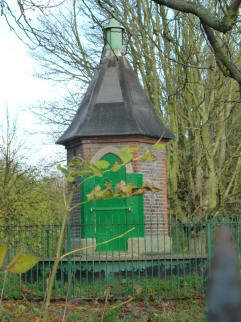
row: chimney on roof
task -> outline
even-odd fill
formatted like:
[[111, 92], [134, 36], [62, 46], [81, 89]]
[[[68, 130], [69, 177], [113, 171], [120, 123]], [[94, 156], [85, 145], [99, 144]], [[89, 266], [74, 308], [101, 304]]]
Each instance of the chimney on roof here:
[[104, 30], [105, 51], [104, 56], [112, 56], [110, 55], [122, 56], [125, 52], [125, 47], [123, 43], [123, 36], [124, 28], [116, 19], [112, 18], [111, 18], [108, 25]]

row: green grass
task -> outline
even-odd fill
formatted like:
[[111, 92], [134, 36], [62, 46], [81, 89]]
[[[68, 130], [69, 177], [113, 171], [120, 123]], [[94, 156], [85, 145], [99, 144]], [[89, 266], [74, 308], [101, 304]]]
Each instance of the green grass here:
[[[109, 284], [111, 286], [111, 290], [109, 296], [110, 299], [126, 298], [129, 296], [135, 296], [138, 288], [139, 292], [138, 299], [150, 298], [148, 299], [165, 298], [180, 298], [198, 296], [202, 294], [205, 288], [202, 277], [193, 274], [182, 277], [174, 276], [170, 279], [149, 278], [143, 277], [136, 279], [127, 278], [119, 280], [112, 279], [108, 281], [82, 282], [72, 280], [71, 297], [76, 298], [105, 298], [105, 294]], [[20, 276], [18, 275], [9, 274], [4, 291], [4, 299], [22, 299], [22, 294], [20, 288], [20, 284], [26, 290], [32, 290], [36, 294], [30, 295], [24, 292], [24, 296], [32, 298], [33, 297], [44, 297], [46, 286], [46, 279], [41, 279], [37, 282], [31, 283], [21, 280]], [[68, 282], [55, 281], [52, 297], [61, 297], [66, 296], [68, 289]], [[2, 287], [3, 279], [0, 275], [0, 290]]]

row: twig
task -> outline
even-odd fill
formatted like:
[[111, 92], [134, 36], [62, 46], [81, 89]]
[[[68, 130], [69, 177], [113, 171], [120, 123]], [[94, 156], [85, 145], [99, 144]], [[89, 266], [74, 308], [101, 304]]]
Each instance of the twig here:
[[135, 299], [135, 297], [132, 297], [127, 300], [123, 302], [118, 304], [111, 307], [110, 307], [109, 311], [112, 310], [113, 310], [129, 303]]
[[106, 244], [114, 240], [121, 238], [125, 235], [134, 230], [135, 228], [136, 227], [132, 227], [132, 228], [120, 235], [112, 238], [106, 241], [99, 243], [95, 245], [95, 244], [85, 247], [84, 247], [77, 249], [74, 250], [64, 254], [58, 259], [61, 260], [67, 256], [77, 252], [91, 248], [102, 245]]
[[51, 273], [51, 269], [49, 272], [49, 275], [47, 279], [46, 280], [46, 291], [45, 291], [42, 303], [42, 312], [44, 309], [44, 304], [46, 300], [48, 287], [48, 283]]
[[2, 303], [3, 297], [5, 285], [7, 277], [8, 271], [9, 270], [5, 270], [3, 284], [1, 292], [0, 305], [1, 307]]
[[70, 287], [72, 280], [73, 272], [72, 272], [68, 285], [67, 293], [66, 295], [65, 304], [63, 317], [62, 322], [64, 322], [67, 308], [68, 300], [68, 296]]
[[109, 285], [107, 290], [106, 295], [104, 307], [102, 313], [101, 319], [100, 322], [103, 322], [104, 316], [105, 313], [108, 300], [108, 297], [110, 293], [111, 287], [111, 285]]

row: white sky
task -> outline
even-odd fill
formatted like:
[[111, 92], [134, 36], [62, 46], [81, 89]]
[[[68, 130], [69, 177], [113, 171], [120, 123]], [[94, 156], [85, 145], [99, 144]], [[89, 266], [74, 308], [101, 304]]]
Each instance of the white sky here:
[[18, 133], [20, 141], [24, 141], [24, 148], [30, 164], [34, 165], [52, 162], [55, 160], [62, 159], [65, 157], [64, 147], [50, 143], [50, 139], [43, 134], [47, 130], [47, 126], [41, 123], [30, 111], [28, 107], [35, 104], [40, 100], [47, 100], [54, 97], [54, 90], [49, 83], [44, 80], [37, 79], [32, 76], [36, 70], [36, 62], [28, 55], [27, 48], [9, 28], [3, 18], [0, 17], [0, 113], [0, 129], [4, 124], [4, 117], [6, 108], [8, 108], [11, 118], [17, 117]]

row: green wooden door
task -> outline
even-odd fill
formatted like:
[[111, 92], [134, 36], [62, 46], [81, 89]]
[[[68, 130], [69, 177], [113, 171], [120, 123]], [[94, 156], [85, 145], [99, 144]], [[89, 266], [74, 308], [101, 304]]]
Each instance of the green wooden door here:
[[[96, 201], [95, 214], [96, 212], [96, 244], [101, 243], [105, 241], [121, 234], [126, 231], [127, 221], [127, 211], [126, 198], [115, 198], [117, 199], [102, 200]], [[123, 166], [119, 171], [115, 172], [106, 172], [103, 177], [96, 177], [95, 181], [96, 185], [100, 185], [102, 189], [105, 189], [105, 182], [110, 182], [113, 187], [122, 180], [126, 181], [126, 170]], [[101, 245], [96, 248], [97, 251], [109, 251], [113, 250], [126, 251], [127, 249], [127, 242], [126, 238], [121, 238], [113, 241], [107, 244]], [[116, 161], [120, 161], [116, 155], [109, 153], [101, 159], [110, 162], [110, 167], [112, 167]]]
[[[82, 238], [96, 238], [96, 244], [101, 243], [125, 232], [134, 225], [136, 229], [130, 234], [103, 245], [97, 246], [96, 251], [127, 251], [127, 238], [134, 237], [143, 236], [144, 232], [143, 213], [143, 198], [141, 197], [125, 198], [118, 198], [114, 199], [93, 201], [83, 206], [81, 222], [82, 226], [81, 230]], [[82, 192], [85, 198], [87, 193], [91, 192], [96, 185], [100, 185], [103, 190], [105, 187], [105, 182], [109, 182], [112, 183], [113, 187], [122, 180], [138, 185], [142, 184], [142, 174], [126, 174], [126, 169], [123, 167], [116, 172], [106, 172], [103, 177], [96, 177], [84, 183]], [[101, 159], [110, 162], [110, 169], [114, 164], [115, 162], [120, 160], [116, 155], [109, 153]]]
[[[144, 213], [143, 196], [135, 196], [137, 197], [128, 198], [127, 197], [126, 202], [128, 209], [128, 220], [127, 218], [128, 225], [128, 229], [132, 228], [132, 227], [136, 228], [131, 232], [129, 233], [127, 238], [138, 237], [144, 237]], [[143, 178], [142, 174], [136, 173], [130, 173], [132, 174], [127, 174], [126, 178], [126, 182], [128, 183], [132, 183], [136, 186], [142, 186], [143, 182]]]

